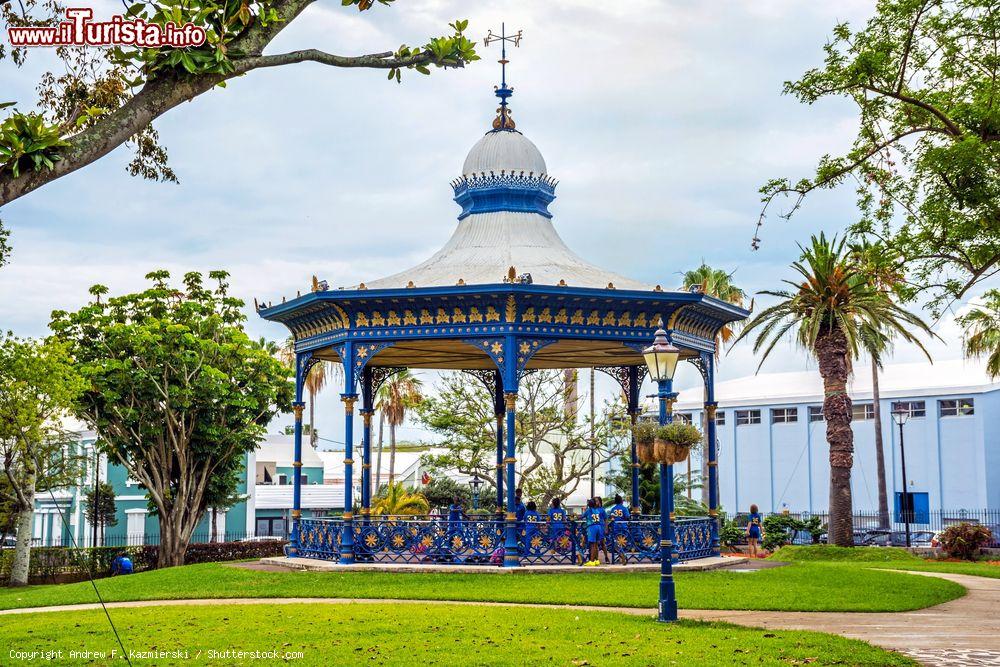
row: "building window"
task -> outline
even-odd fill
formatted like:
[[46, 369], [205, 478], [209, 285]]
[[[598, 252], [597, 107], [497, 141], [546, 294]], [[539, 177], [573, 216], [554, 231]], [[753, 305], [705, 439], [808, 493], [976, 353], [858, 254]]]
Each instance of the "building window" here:
[[925, 403], [924, 401], [900, 401], [892, 404], [892, 410], [896, 411], [901, 409], [907, 413], [909, 417], [914, 418], [921, 417], [925, 417], [926, 412]]
[[962, 399], [943, 400], [939, 401], [939, 412], [941, 417], [958, 416], [970, 416], [974, 414], [974, 400], [971, 398], [960, 398]]
[[754, 410], [736, 410], [736, 425], [746, 425], [761, 424], [761, 412], [758, 408]]
[[303, 486], [308, 485], [308, 475], [302, 474], [301, 477], [301, 485]]
[[852, 421], [870, 420], [874, 419], [874, 405], [871, 403], [864, 403], [862, 404], [854, 404], [852, 407]]
[[686, 424], [692, 424], [692, 415], [689, 413], [676, 413], [674, 416], [675, 421]]
[[817, 422], [824, 421], [823, 408], [822, 406], [808, 406], [808, 416], [809, 422]]
[[725, 411], [716, 411], [716, 417], [715, 421], [717, 426], [725, 425]]
[[288, 483], [288, 478], [286, 474], [278, 474], [278, 485], [287, 485]]
[[771, 409], [771, 419], [772, 423], [792, 423], [797, 422], [798, 416], [798, 412], [797, 408], [777, 408], [775, 409]]

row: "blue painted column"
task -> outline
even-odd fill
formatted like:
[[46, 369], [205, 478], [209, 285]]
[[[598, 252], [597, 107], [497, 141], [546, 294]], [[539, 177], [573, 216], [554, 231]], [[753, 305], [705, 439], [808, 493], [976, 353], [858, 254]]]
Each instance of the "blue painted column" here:
[[[673, 545], [672, 509], [673, 485], [673, 474], [672, 467], [661, 463], [659, 467], [660, 495], [660, 524], [661, 576], [659, 592], [658, 620], [662, 622], [672, 622], [678, 619], [675, 585], [672, 573]], [[672, 381], [658, 381], [659, 421], [661, 425], [669, 424], [671, 417], [669, 404], [672, 398]]]
[[707, 458], [709, 493], [709, 515], [713, 518], [712, 525], [712, 551], [714, 555], [720, 555], [720, 543], [719, 536], [720, 528], [718, 515], [719, 495], [717, 449], [717, 428], [716, 421], [717, 405], [714, 394], [714, 355], [709, 354], [704, 357], [706, 370], [705, 377], [705, 392], [706, 400], [704, 407], [706, 416]]
[[496, 370], [494, 380], [494, 404], [496, 420], [496, 510], [501, 510], [504, 506], [504, 446], [505, 440], [504, 436], [505, 404], [501, 372]]
[[340, 548], [342, 564], [354, 564], [353, 501], [352, 493], [353, 479], [353, 435], [354, 407], [357, 400], [357, 394], [350, 394], [346, 393], [341, 395], [345, 406], [345, 452], [344, 467], [345, 481], [343, 523]]
[[293, 477], [293, 498], [291, 514], [292, 523], [288, 551], [288, 555], [294, 557], [299, 553], [300, 539], [301, 497], [302, 440], [302, 434], [304, 403], [301, 399], [301, 389], [297, 389], [296, 401], [293, 403], [294, 423]]
[[504, 567], [517, 567], [519, 563], [519, 556], [515, 504], [515, 482], [516, 444], [515, 440], [516, 428], [516, 406], [517, 392], [506, 392], [504, 396], [506, 412], [506, 455], [504, 462], [506, 469], [506, 506], [505, 548]]
[[362, 523], [365, 525], [369, 524], [370, 518], [371, 494], [371, 423], [374, 412], [373, 405], [373, 398], [372, 373], [371, 368], [365, 367], [362, 374], [362, 405], [361, 412], [363, 420], [362, 445], [361, 505]]
[[630, 440], [631, 507], [630, 511], [633, 516], [641, 514], [640, 493], [640, 481], [639, 476], [640, 466], [637, 454], [637, 444], [634, 431], [640, 412], [639, 408], [640, 368], [634, 365], [628, 369], [628, 382], [629, 386], [628, 399], [628, 410], [631, 425]]

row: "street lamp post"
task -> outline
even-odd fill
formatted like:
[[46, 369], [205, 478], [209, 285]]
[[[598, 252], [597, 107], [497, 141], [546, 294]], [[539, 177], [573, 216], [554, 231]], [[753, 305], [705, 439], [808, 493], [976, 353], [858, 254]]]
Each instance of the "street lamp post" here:
[[472, 496], [473, 510], [478, 510], [479, 498], [480, 490], [484, 482], [477, 473], [469, 482], [472, 492]]
[[[661, 463], [659, 467], [660, 479], [660, 533], [661, 577], [659, 591], [659, 604], [658, 621], [663, 622], [675, 622], [678, 618], [675, 586], [672, 574], [672, 531], [670, 511], [673, 489], [673, 480], [672, 467]], [[676, 396], [672, 392], [672, 382], [681, 351], [669, 342], [661, 321], [654, 335], [653, 344], [642, 352], [651, 377], [658, 384], [659, 424], [664, 425], [670, 422], [671, 418], [668, 408], [668, 402]]]
[[904, 521], [906, 547], [911, 547], [910, 512], [911, 504], [908, 489], [908, 485], [905, 460], [904, 431], [903, 427], [907, 420], [909, 415], [909, 409], [903, 407], [902, 403], [897, 403], [891, 413], [894, 421], [899, 428], [900, 454], [903, 490], [900, 502], [900, 508], [902, 512]]

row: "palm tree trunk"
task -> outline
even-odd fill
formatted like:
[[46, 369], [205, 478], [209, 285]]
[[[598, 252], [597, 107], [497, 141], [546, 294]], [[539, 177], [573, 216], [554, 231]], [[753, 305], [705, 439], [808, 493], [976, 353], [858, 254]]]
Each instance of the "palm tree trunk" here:
[[396, 448], [396, 426], [391, 420], [389, 424], [390, 438], [390, 453], [389, 472], [388, 483], [390, 487], [394, 484]]
[[871, 362], [872, 368], [873, 400], [874, 434], [877, 470], [879, 526], [887, 531], [890, 527], [889, 518], [884, 452], [883, 447], [883, 436], [880, 403], [879, 370], [877, 360], [873, 357]]
[[309, 439], [310, 445], [314, 448], [316, 448], [316, 441], [317, 441], [314, 424], [314, 413], [316, 392], [310, 391], [309, 412]]
[[383, 409], [378, 412], [380, 416], [379, 423], [378, 440], [376, 464], [376, 472], [374, 493], [377, 497], [380, 492], [381, 468], [381, 461], [383, 449], [385, 415]]
[[853, 463], [853, 432], [851, 428], [851, 414], [852, 404], [847, 392], [847, 381], [850, 373], [847, 341], [842, 332], [836, 328], [820, 333], [817, 339], [815, 351], [824, 385], [824, 401], [823, 408], [826, 421], [826, 436], [829, 447], [830, 475], [829, 522], [828, 531], [830, 543], [839, 546], [853, 546], [853, 510], [851, 490], [851, 471]]

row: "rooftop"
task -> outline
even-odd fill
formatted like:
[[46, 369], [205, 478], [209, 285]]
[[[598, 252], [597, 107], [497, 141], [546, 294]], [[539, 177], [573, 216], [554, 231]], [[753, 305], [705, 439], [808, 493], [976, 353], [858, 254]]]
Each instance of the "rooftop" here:
[[[880, 397], [895, 398], [949, 394], [976, 394], [1000, 389], [1000, 381], [992, 380], [986, 372], [984, 361], [959, 359], [939, 361], [934, 363], [924, 362], [886, 365], [880, 375]], [[716, 398], [721, 407], [806, 402], [823, 402], [822, 379], [817, 369], [805, 371], [759, 374], [716, 383]], [[848, 387], [851, 397], [855, 399], [872, 399], [872, 378], [867, 364], [857, 367]], [[703, 402], [703, 389], [699, 386], [679, 392], [676, 410], [699, 409]]]

